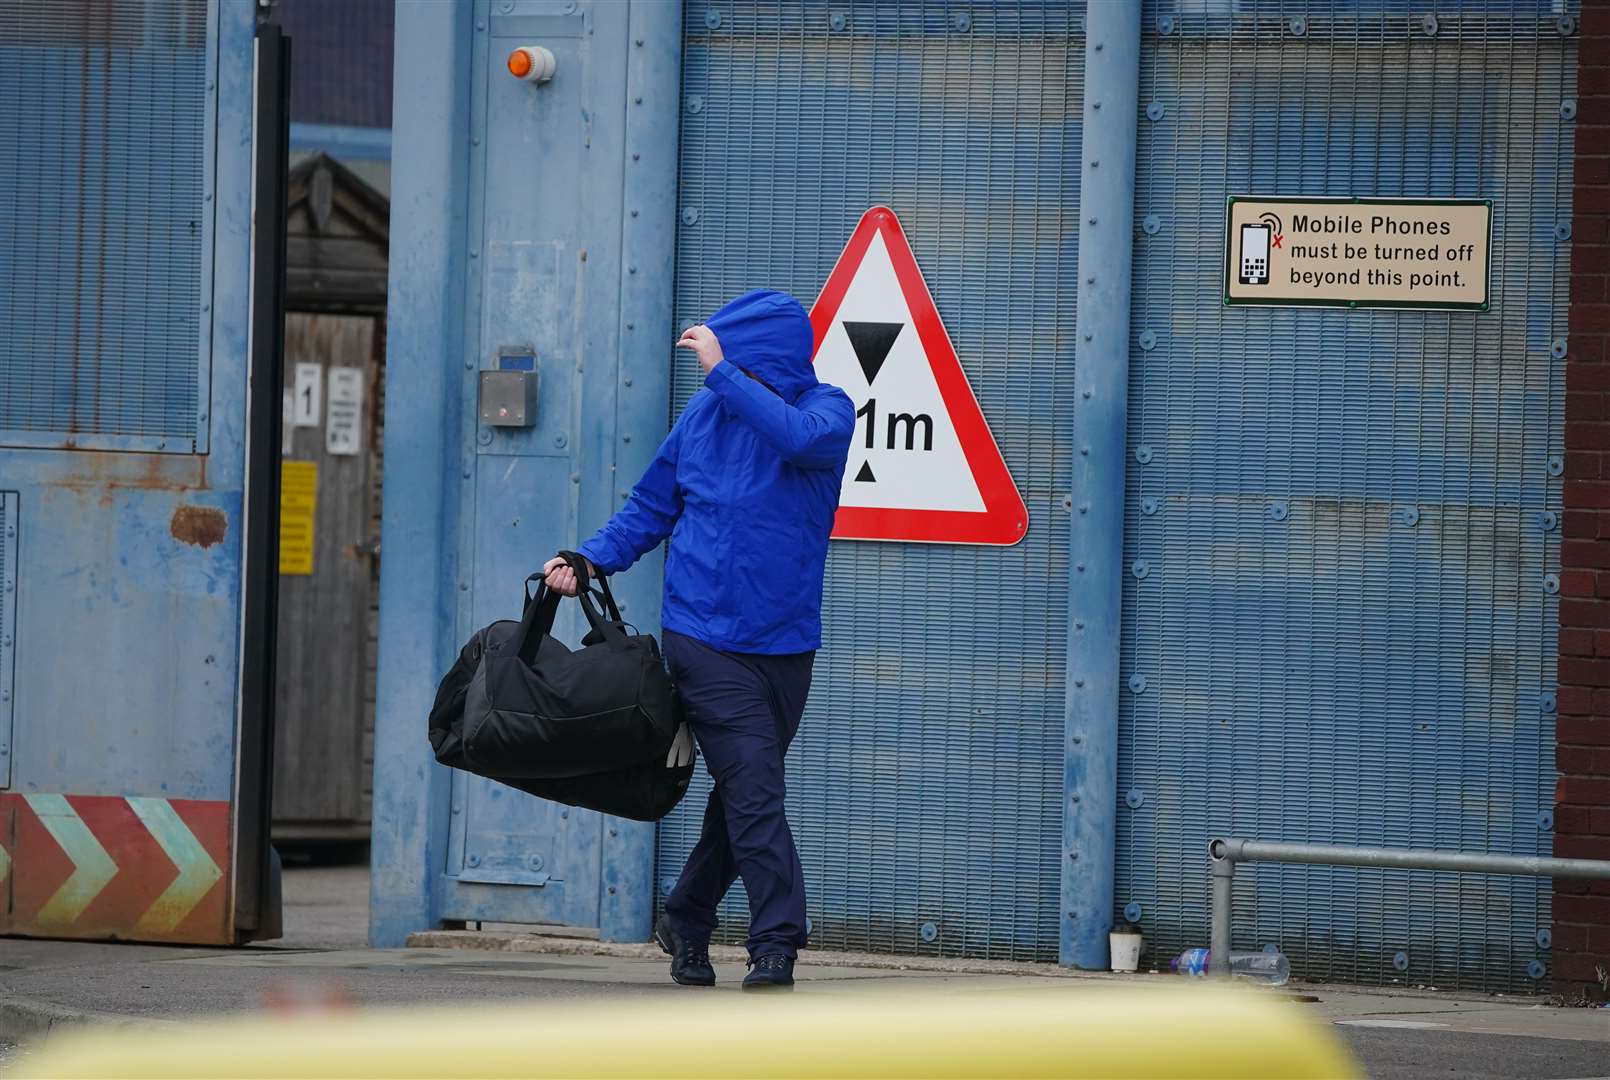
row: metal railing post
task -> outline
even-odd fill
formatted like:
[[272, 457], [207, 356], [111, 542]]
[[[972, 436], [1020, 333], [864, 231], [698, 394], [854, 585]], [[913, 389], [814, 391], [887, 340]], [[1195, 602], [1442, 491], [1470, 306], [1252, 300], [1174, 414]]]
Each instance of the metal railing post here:
[[1210, 949], [1208, 973], [1211, 978], [1230, 978], [1231, 915], [1235, 862], [1228, 858], [1214, 857], [1211, 866], [1212, 881]]

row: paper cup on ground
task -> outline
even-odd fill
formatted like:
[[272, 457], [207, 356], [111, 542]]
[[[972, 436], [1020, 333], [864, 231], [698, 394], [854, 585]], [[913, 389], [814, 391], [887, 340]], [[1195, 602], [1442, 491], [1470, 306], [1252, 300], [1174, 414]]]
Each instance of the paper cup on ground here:
[[1132, 973], [1138, 970], [1139, 960], [1143, 936], [1137, 933], [1114, 931], [1109, 934], [1111, 961], [1111, 971], [1118, 973]]

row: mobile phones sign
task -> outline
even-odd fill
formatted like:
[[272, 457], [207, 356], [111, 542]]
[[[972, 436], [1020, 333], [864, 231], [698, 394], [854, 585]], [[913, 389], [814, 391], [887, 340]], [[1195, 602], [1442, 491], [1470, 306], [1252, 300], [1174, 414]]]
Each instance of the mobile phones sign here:
[[1477, 200], [1406, 200], [1235, 196], [1228, 202], [1223, 302], [1238, 305], [1440, 308], [1486, 310], [1489, 303], [1489, 256], [1491, 244], [1491, 203]]

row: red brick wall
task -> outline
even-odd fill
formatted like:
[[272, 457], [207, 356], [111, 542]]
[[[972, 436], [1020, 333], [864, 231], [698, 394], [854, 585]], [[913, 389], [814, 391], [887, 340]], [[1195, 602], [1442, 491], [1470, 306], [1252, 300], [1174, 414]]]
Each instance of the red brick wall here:
[[[1556, 856], [1610, 859], [1610, 358], [1610, 155], [1610, 4], [1584, 0], [1580, 30], [1571, 263], [1561, 567], [1557, 734], [1557, 769], [1554, 850]], [[1561, 881], [1555, 883], [1552, 967], [1556, 992], [1606, 998], [1601, 971], [1610, 976], [1610, 882]]]

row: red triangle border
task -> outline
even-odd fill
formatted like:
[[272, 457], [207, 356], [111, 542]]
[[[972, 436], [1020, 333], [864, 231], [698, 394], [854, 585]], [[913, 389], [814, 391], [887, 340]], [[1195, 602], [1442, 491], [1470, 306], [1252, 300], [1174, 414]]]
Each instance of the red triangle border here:
[[894, 211], [880, 204], [864, 212], [809, 313], [815, 339], [813, 362], [874, 237], [881, 232], [915, 328], [984, 504], [983, 511], [956, 511], [839, 507], [832, 535], [836, 539], [996, 545], [1015, 545], [1027, 534], [1027, 509], [973, 392]]

